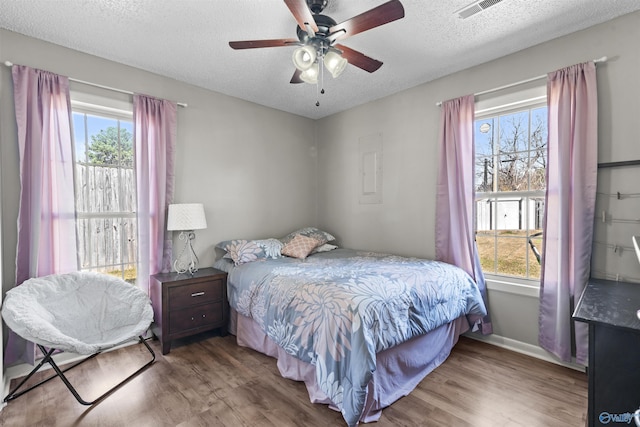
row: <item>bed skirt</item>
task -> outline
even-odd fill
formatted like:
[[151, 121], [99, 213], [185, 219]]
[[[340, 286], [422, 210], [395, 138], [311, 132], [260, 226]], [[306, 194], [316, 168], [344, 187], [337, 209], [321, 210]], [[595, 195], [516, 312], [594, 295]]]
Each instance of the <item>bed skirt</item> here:
[[[402, 397], [407, 395], [432, 371], [445, 361], [461, 334], [469, 329], [467, 319], [463, 316], [428, 333], [378, 353], [376, 359], [377, 367], [367, 388], [367, 397], [359, 422], [373, 422], [379, 419], [383, 409]], [[236, 336], [238, 345], [250, 348], [277, 359], [277, 367], [284, 378], [305, 382], [311, 403], [327, 404], [333, 409], [338, 410], [320, 389], [315, 380], [315, 367], [288, 354], [265, 334], [253, 320], [237, 313], [232, 308], [229, 331]]]

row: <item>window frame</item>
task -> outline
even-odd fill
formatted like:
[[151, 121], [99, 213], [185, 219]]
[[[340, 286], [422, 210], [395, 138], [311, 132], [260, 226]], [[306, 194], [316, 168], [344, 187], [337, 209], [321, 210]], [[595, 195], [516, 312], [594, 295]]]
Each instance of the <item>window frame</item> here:
[[[486, 107], [477, 109], [474, 114], [474, 134], [476, 121], [489, 118], [498, 118], [502, 115], [534, 110], [535, 108], [547, 107], [547, 95], [532, 94], [530, 90], [523, 92], [522, 98], [518, 100], [518, 95], [506, 97], [511, 101], [499, 103], [498, 97]], [[541, 278], [535, 278], [503, 274], [496, 272], [487, 272], [483, 270], [486, 279], [492, 283], [491, 288], [505, 292], [514, 293], [530, 296], [538, 296]], [[506, 192], [497, 191], [485, 192], [474, 192], [474, 223], [476, 235], [478, 221], [476, 204], [479, 200], [496, 198], [497, 194]], [[545, 190], [509, 191], [508, 197], [544, 198], [546, 194], [546, 181]], [[529, 272], [529, 264], [534, 257], [528, 249], [526, 253], [527, 265], [527, 272]], [[475, 176], [475, 166], [478, 156], [474, 155], [474, 178]], [[528, 242], [528, 236], [524, 238]], [[477, 101], [476, 106], [481, 103]]]

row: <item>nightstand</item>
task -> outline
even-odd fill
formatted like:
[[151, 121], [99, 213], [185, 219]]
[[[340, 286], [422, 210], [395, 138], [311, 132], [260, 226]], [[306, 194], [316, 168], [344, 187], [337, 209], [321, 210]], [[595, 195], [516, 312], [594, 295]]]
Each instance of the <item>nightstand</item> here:
[[152, 332], [160, 340], [163, 355], [169, 353], [172, 340], [189, 336], [202, 332], [219, 328], [223, 337], [227, 333], [229, 310], [227, 295], [227, 273], [213, 268], [199, 269], [195, 274], [162, 273], [150, 276], [150, 293], [154, 314], [154, 322], [152, 326]]

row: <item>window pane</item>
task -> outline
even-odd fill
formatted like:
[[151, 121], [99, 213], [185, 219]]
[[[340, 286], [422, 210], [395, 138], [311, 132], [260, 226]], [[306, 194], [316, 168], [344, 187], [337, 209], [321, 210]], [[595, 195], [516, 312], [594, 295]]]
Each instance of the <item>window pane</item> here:
[[116, 168], [90, 165], [84, 166], [78, 164], [78, 168], [82, 170], [82, 175], [86, 181], [78, 183], [85, 188], [85, 193], [83, 196], [83, 205], [78, 207], [79, 212], [121, 212], [121, 194], [122, 186], [127, 184], [121, 182], [121, 175], [120, 170]]
[[526, 234], [518, 230], [504, 230], [499, 233], [497, 240], [498, 263], [497, 268], [497, 273], [501, 274], [525, 277], [527, 276], [527, 239], [518, 236], [526, 236]]
[[548, 133], [547, 119], [548, 121], [547, 112], [547, 106], [531, 110], [531, 134], [530, 138], [531, 142], [531, 150], [543, 148], [546, 150]]
[[529, 112], [526, 111], [515, 113], [501, 116], [499, 120], [500, 131], [499, 136], [500, 152], [502, 153], [506, 152], [525, 151], [529, 150]]
[[476, 156], [492, 156], [494, 153], [494, 137], [493, 139], [494, 131], [494, 118], [488, 118], [490, 119], [476, 120], [474, 126], [475, 126], [474, 137]]
[[476, 201], [476, 231], [479, 233], [495, 229], [494, 222], [495, 213], [494, 206], [495, 203], [490, 199], [481, 199]]
[[80, 242], [80, 248], [90, 248], [90, 252], [85, 254], [85, 259], [87, 259], [87, 264], [83, 264], [83, 267], [110, 266], [120, 262], [121, 258], [120, 242], [121, 234], [119, 223], [119, 219], [107, 218], [102, 218], [98, 219], [88, 219], [79, 221], [86, 223], [83, 237], [88, 240]]
[[486, 273], [496, 273], [495, 243], [495, 239], [492, 232], [478, 232], [476, 236], [476, 242], [478, 249], [482, 270]]
[[547, 154], [546, 149], [540, 149], [531, 152], [530, 156], [530, 174], [529, 172], [531, 190], [542, 190], [546, 189], [546, 164], [547, 166], [546, 158]]
[[114, 271], [127, 271], [127, 278], [135, 277], [135, 269], [137, 257], [137, 231], [135, 218], [100, 218], [98, 219], [78, 219], [77, 224], [79, 243], [80, 264], [82, 269], [96, 269], [101, 272], [110, 274]]
[[115, 119], [86, 115], [86, 122], [88, 139], [87, 158], [88, 162], [93, 164], [105, 166], [118, 166], [133, 167], [133, 145], [132, 124], [127, 124]]
[[120, 169], [121, 189], [118, 200], [121, 205], [121, 212], [136, 212], [136, 179], [133, 167], [129, 168]]
[[522, 198], [502, 198], [497, 200], [495, 211], [495, 218], [496, 230], [507, 230], [505, 231], [513, 230], [518, 231], [522, 229], [523, 225]]
[[73, 122], [73, 135], [75, 147], [75, 152], [76, 162], [87, 162], [86, 147], [86, 130], [85, 123], [84, 119], [85, 115], [81, 113], [73, 112], [72, 116]]
[[120, 121], [120, 133], [121, 153], [120, 164], [124, 167], [133, 168], [133, 122], [128, 122]]
[[529, 239], [530, 252], [529, 261], [529, 276], [532, 278], [540, 278], [541, 268], [540, 261], [537, 259], [536, 254], [540, 255], [542, 251], [542, 237], [541, 230], [532, 230], [536, 232], [531, 235]]
[[498, 191], [528, 191], [528, 176], [527, 178], [528, 164], [527, 153], [516, 152], [499, 156], [499, 166]]
[[533, 223], [533, 228], [535, 229], [530, 232], [535, 233], [542, 232], [544, 215], [545, 211], [545, 197], [538, 197], [536, 198], [532, 198], [532, 200], [535, 205], [535, 219]]
[[92, 234], [89, 220], [83, 219], [76, 220], [76, 225], [78, 237], [78, 245], [80, 268], [85, 269], [92, 265], [91, 255], [93, 252], [91, 245], [92, 240], [91, 239]]
[[494, 174], [493, 169], [493, 161], [491, 157], [476, 157], [475, 186], [477, 192], [486, 192], [493, 191], [493, 178]]

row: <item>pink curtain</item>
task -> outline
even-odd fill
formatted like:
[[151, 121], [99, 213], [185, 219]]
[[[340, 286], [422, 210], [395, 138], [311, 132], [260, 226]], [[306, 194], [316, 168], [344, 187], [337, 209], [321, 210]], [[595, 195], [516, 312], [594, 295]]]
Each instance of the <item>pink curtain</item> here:
[[138, 284], [142, 289], [149, 290], [149, 275], [169, 271], [171, 266], [172, 246], [171, 236], [166, 229], [166, 210], [173, 199], [174, 185], [174, 163], [177, 134], [177, 103], [137, 94], [134, 97], [134, 124], [135, 156], [137, 180], [137, 207], [139, 250]]
[[[478, 253], [475, 241], [475, 218], [474, 214], [475, 204], [474, 173], [475, 155], [473, 133], [475, 99], [473, 95], [463, 97], [443, 102], [441, 116], [439, 147], [440, 151], [439, 173], [437, 180], [436, 219], [436, 259], [461, 267], [477, 282], [487, 305], [485, 280], [480, 266]], [[475, 317], [469, 319], [473, 326], [473, 330], [478, 330], [485, 335], [493, 332], [489, 315], [483, 318]]]
[[[16, 286], [30, 278], [78, 270], [76, 238], [74, 187], [73, 177], [74, 173], [70, 99], [68, 78], [44, 71], [14, 64], [12, 70], [14, 89], [14, 98], [18, 135], [21, 189], [18, 222], [16, 269]], [[35, 356], [34, 345], [11, 333], [9, 337], [5, 357], [5, 365], [21, 360], [33, 363]]]
[[540, 295], [539, 334], [540, 345], [564, 361], [570, 361], [575, 346], [577, 363], [587, 364], [588, 334], [587, 325], [572, 320], [572, 312], [589, 278], [597, 179], [597, 93], [595, 63], [589, 62], [562, 69], [548, 74], [547, 92], [548, 112], [548, 147], [547, 190], [545, 206], [544, 245], [542, 259], [542, 275]]

